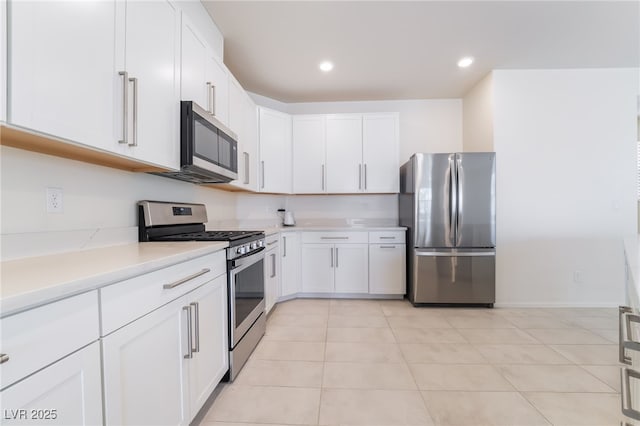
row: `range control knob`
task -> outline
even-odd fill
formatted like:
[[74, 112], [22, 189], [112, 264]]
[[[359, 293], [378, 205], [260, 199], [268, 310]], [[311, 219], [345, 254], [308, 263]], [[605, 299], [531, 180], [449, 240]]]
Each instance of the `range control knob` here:
[[256, 242], [252, 242], [250, 245], [250, 249], [255, 249], [257, 248], [257, 244]]
[[245, 246], [241, 246], [237, 248], [236, 252], [237, 254], [241, 254], [241, 255], [246, 253], [246, 248]]
[[257, 243], [258, 247], [262, 247], [264, 246], [264, 242], [263, 240], [259, 240]]

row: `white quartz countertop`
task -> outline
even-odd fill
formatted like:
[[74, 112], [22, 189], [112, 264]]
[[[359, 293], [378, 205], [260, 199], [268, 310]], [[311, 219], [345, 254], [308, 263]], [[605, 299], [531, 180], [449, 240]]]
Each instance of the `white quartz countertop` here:
[[626, 238], [624, 241], [625, 255], [628, 267], [629, 278], [627, 280], [627, 295], [629, 299], [628, 301], [631, 306], [637, 309], [640, 309], [640, 248], [640, 235], [635, 235], [637, 236]]
[[135, 243], [102, 248], [6, 261], [0, 263], [0, 317], [39, 305], [94, 289], [221, 250], [228, 246], [228, 242], [152, 242], [150, 243]]
[[264, 230], [266, 236], [271, 235], [281, 232], [290, 232], [319, 231], [317, 232], [326, 231], [360, 231], [364, 232], [387, 231], [404, 231], [408, 228], [397, 226], [363, 226], [361, 225], [345, 226], [309, 225], [297, 225], [293, 226], [288, 226], [252, 227], [242, 227], [239, 229], [251, 229]]

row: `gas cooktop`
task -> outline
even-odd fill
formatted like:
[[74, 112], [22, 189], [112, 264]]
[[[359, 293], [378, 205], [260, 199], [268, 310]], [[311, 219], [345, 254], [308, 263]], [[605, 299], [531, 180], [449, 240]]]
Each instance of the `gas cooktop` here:
[[246, 231], [234, 230], [232, 231], [212, 231], [192, 232], [167, 235], [154, 238], [155, 241], [161, 240], [165, 241], [235, 241], [244, 239], [255, 236], [263, 236], [263, 231]]

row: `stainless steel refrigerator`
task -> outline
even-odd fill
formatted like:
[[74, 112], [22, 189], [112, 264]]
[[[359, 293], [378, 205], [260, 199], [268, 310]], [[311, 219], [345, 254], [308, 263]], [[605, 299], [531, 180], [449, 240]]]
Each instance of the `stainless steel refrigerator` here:
[[407, 293], [413, 305], [426, 304], [471, 304], [493, 306], [495, 299], [495, 152], [481, 153], [415, 154], [400, 168], [401, 190], [399, 198], [399, 209], [400, 225], [408, 228], [407, 255]]

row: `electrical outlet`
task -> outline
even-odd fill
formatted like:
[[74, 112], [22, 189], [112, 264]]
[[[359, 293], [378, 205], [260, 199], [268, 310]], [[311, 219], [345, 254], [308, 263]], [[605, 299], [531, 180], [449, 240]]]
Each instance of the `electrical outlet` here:
[[582, 271], [578, 270], [575, 270], [573, 276], [573, 281], [576, 283], [582, 283], [583, 281], [583, 275]]
[[47, 187], [46, 190], [46, 209], [47, 213], [63, 213], [63, 188]]

